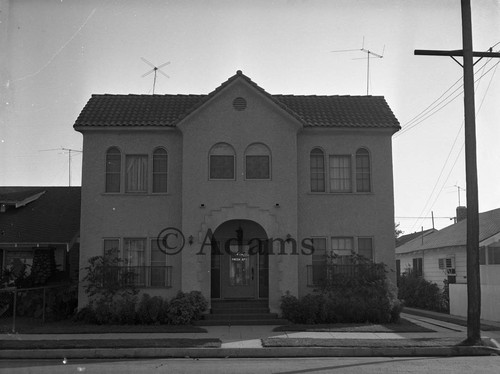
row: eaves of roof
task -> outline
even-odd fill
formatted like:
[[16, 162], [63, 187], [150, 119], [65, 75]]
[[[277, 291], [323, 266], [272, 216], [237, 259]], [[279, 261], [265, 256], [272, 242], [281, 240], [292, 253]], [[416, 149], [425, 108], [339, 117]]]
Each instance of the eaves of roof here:
[[398, 121], [382, 96], [348, 96], [284, 95], [272, 95], [268, 93], [240, 71], [207, 95], [93, 95], [81, 112], [74, 125], [75, 130], [82, 130], [91, 128], [136, 127], [174, 127], [187, 117], [209, 101], [222, 90], [236, 80], [242, 79], [279, 107], [298, 121], [305, 127], [311, 127], [372, 128], [389, 128], [396, 132], [400, 127]]

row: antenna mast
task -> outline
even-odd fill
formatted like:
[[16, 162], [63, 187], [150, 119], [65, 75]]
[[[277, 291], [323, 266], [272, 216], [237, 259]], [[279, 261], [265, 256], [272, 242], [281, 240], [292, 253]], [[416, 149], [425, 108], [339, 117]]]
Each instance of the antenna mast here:
[[461, 202], [460, 197], [461, 199], [460, 192], [462, 191], [466, 191], [466, 190], [462, 188], [458, 185], [453, 186], [456, 187], [457, 187], [458, 191], [458, 206], [461, 206]]
[[81, 152], [83, 151], [79, 150], [66, 148], [60, 147], [62, 148], [51, 149], [41, 150], [38, 152], [55, 151], [61, 151], [68, 152], [68, 185], [71, 186], [71, 156], [72, 158], [71, 152], [83, 153]]
[[163, 75], [168, 78], [170, 77], [162, 71], [161, 68], [170, 64], [170, 61], [169, 61], [158, 66], [155, 66], [154, 64], [142, 57], [141, 58], [142, 60], [152, 68], [152, 69], [143, 74], [142, 77], [146, 77], [148, 75], [152, 73], [154, 73], [153, 86], [152, 93], [154, 96], [157, 76], [157, 72], [161, 73]]
[[[384, 47], [381, 55], [373, 52], [370, 50], [364, 48], [364, 38], [363, 36], [362, 48], [360, 49], [339, 50], [330, 51], [333, 52], [347, 52], [360, 51], [367, 54], [367, 58], [366, 56], [367, 62], [367, 95], [369, 95], [370, 70], [370, 55], [371, 55], [377, 58], [383, 58], [383, 57], [385, 50], [385, 45]], [[357, 59], [366, 59], [364, 58], [354, 58]]]

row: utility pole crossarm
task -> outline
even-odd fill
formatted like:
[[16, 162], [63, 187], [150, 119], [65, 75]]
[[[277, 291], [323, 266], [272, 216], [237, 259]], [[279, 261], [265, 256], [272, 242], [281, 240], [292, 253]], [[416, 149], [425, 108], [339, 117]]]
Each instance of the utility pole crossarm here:
[[[440, 56], [463, 57], [464, 53], [463, 50], [451, 50], [447, 51], [443, 50], [414, 50], [414, 55]], [[493, 57], [500, 58], [500, 52], [475, 52], [475, 51], [471, 53], [473, 57], [486, 57], [495, 58]]]

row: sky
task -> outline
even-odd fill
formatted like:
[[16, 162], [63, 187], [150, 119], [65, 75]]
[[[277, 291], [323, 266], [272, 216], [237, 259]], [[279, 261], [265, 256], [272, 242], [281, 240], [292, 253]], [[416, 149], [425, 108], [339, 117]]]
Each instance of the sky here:
[[[160, 70], [170, 77], [158, 74], [154, 94], [207, 94], [240, 70], [270, 94], [321, 95], [367, 95], [367, 54], [363, 48], [383, 57], [370, 56], [369, 95], [384, 96], [403, 128], [393, 138], [393, 159], [395, 202], [395, 221], [406, 234], [432, 227], [431, 214], [438, 229], [451, 225], [457, 205], [466, 205], [466, 192], [463, 118], [462, 67], [449, 57], [415, 56], [414, 49], [462, 50], [460, 0], [256, 0], [250, 1], [226, 0], [0, 0], [0, 186], [48, 186], [81, 185], [81, 153], [71, 151], [71, 179], [69, 175], [70, 154], [62, 149], [82, 150], [82, 135], [71, 128], [78, 115], [92, 94], [152, 94], [153, 74], [142, 76], [151, 69], [144, 59], [157, 66], [170, 62]], [[500, 208], [500, 72], [496, 73], [498, 59], [483, 59], [475, 65], [479, 212]], [[472, 6], [473, 45], [475, 51], [500, 50], [500, 0], [474, 0]]]

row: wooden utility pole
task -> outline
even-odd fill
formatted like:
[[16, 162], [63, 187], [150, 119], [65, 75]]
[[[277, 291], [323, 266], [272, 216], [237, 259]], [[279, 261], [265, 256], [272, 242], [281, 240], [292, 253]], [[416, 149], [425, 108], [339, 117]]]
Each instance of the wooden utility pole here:
[[[465, 142], [467, 214], [467, 298], [468, 302], [467, 317], [467, 344], [477, 344], [481, 342], [480, 329], [481, 301], [481, 295], [479, 263], [479, 234], [478, 201], [477, 170], [475, 116], [473, 57], [500, 57], [500, 53], [488, 52], [473, 52], [472, 39], [472, 29], [470, 0], [461, 0], [463, 50], [443, 51], [415, 50], [415, 55], [450, 56], [464, 68], [464, 102], [465, 124]], [[456, 60], [457, 55], [463, 57], [463, 65]]]

